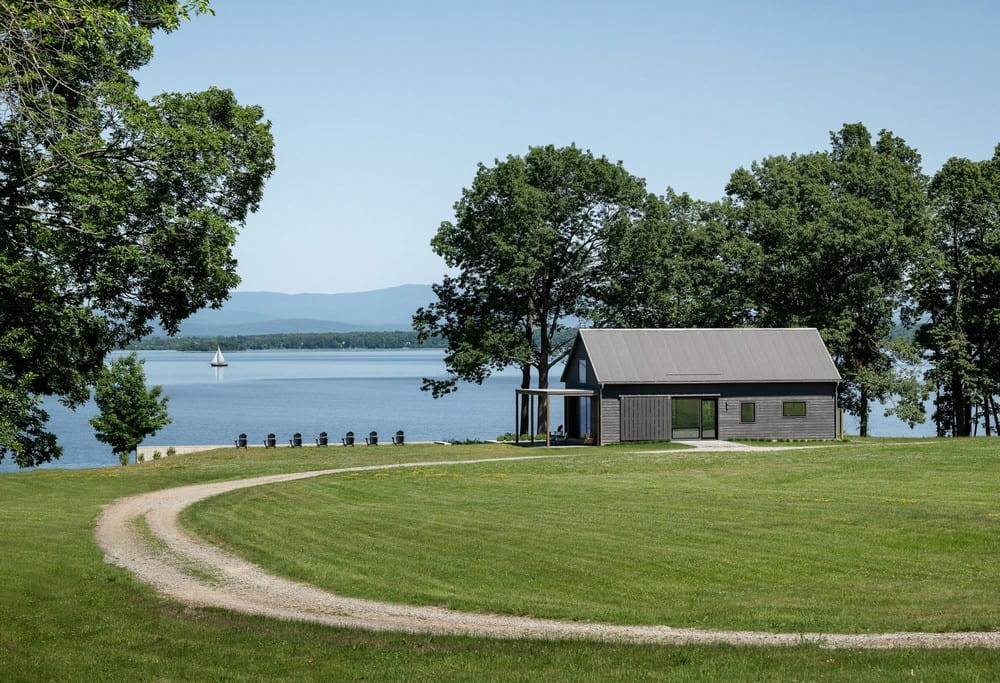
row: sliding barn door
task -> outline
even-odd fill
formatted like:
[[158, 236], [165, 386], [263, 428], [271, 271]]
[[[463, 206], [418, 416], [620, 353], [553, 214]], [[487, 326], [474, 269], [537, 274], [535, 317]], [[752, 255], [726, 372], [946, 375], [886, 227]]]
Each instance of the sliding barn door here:
[[621, 409], [620, 413], [621, 427], [621, 441], [629, 441], [669, 440], [671, 415], [670, 404], [670, 396], [626, 396], [621, 398]]

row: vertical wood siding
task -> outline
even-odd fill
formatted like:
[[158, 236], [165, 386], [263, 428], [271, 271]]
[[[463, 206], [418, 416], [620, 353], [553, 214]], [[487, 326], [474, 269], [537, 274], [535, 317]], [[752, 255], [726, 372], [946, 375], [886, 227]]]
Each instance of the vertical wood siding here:
[[600, 403], [600, 428], [598, 432], [601, 444], [616, 443], [621, 441], [620, 434], [620, 402], [617, 396], [606, 398], [602, 396]]
[[620, 403], [620, 441], [637, 441], [668, 440], [670, 436], [671, 415], [670, 410], [670, 398], [666, 396], [622, 396]]

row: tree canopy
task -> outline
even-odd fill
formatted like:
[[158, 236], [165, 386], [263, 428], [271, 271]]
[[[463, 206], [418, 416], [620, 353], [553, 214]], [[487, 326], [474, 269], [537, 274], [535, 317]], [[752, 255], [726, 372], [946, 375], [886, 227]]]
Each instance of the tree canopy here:
[[239, 280], [231, 250], [239, 228], [260, 203], [264, 182], [274, 168], [270, 126], [259, 107], [239, 105], [231, 91], [215, 88], [199, 93], [165, 93], [147, 101], [138, 96], [132, 72], [152, 58], [152, 32], [174, 30], [189, 13], [207, 11], [207, 1], [27, 0], [0, 4], [0, 76], [3, 82], [3, 104], [0, 108], [0, 300], [0, 457], [11, 451], [19, 465], [37, 464], [59, 457], [59, 447], [44, 428], [47, 417], [39, 405], [41, 395], [58, 395], [70, 407], [85, 401], [108, 353], [148, 334], [153, 319], [172, 333], [180, 321], [203, 306], [219, 306]]
[[927, 376], [937, 393], [935, 417], [939, 435], [969, 436], [977, 422], [984, 420], [987, 434], [994, 428], [1000, 433], [1000, 417], [995, 397], [1000, 391], [1000, 216], [1000, 148], [998, 144], [992, 159], [976, 162], [963, 158], [950, 158], [934, 177], [929, 188], [935, 212], [930, 239], [926, 249], [917, 258], [909, 287], [913, 302], [908, 312], [911, 319], [919, 322], [916, 339], [933, 364]]
[[565, 147], [532, 147], [524, 157], [512, 155], [490, 167], [480, 164], [472, 184], [455, 205], [456, 221], [442, 223], [431, 246], [458, 273], [433, 286], [438, 300], [416, 312], [414, 326], [423, 338], [439, 334], [448, 344], [445, 360], [449, 377], [445, 380], [425, 380], [424, 387], [438, 396], [453, 391], [458, 380], [481, 382], [494, 370], [513, 365], [522, 370], [522, 387], [530, 387], [532, 367], [536, 370], [539, 387], [547, 387], [549, 368], [568, 351], [558, 336], [568, 318], [587, 316], [592, 307], [596, 271], [609, 234], [619, 226], [638, 220], [655, 198], [646, 191], [644, 181], [630, 174], [620, 165], [573, 146]]
[[737, 219], [746, 237], [756, 248], [744, 269], [752, 307], [750, 323], [762, 327], [810, 326], [819, 329], [844, 380], [839, 403], [860, 418], [862, 436], [867, 433], [868, 404], [870, 399], [895, 400], [897, 413], [908, 422], [922, 421], [922, 396], [915, 375], [899, 371], [899, 359], [908, 354], [901, 341], [889, 345], [894, 313], [901, 306], [906, 269], [924, 243], [929, 217], [926, 184], [917, 152], [889, 131], [882, 130], [874, 144], [866, 127], [852, 123], [831, 134], [831, 151], [799, 155], [770, 157], [734, 172], [726, 189], [739, 213]]
[[728, 202], [707, 202], [694, 199], [685, 193], [679, 194], [668, 188], [664, 197], [651, 199], [641, 220], [613, 225], [598, 269], [597, 290], [590, 316], [595, 325], [603, 327], [646, 328], [693, 327], [729, 327], [747, 324], [750, 307], [750, 292], [743, 284], [754, 246], [733, 224], [733, 206]]

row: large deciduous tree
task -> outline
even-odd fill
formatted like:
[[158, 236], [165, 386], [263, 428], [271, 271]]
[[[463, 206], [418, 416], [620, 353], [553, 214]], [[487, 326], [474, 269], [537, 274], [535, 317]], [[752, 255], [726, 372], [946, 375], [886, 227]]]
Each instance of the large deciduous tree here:
[[[481, 164], [472, 183], [455, 205], [456, 221], [442, 223], [431, 246], [455, 272], [433, 287], [438, 299], [415, 314], [414, 326], [423, 338], [439, 334], [449, 343], [445, 358], [448, 379], [425, 380], [424, 387], [439, 396], [455, 389], [458, 380], [481, 382], [494, 370], [513, 365], [522, 369], [522, 388], [530, 388], [532, 367], [536, 371], [538, 387], [547, 388], [549, 369], [569, 351], [560, 333], [567, 318], [586, 316], [591, 310], [598, 268], [609, 234], [640, 218], [657, 198], [646, 191], [644, 181], [627, 173], [622, 166], [574, 147], [531, 147], [525, 156], [509, 156], [490, 167]], [[528, 425], [526, 403], [522, 407], [522, 424]], [[540, 414], [540, 429], [547, 429], [547, 416]]]
[[922, 320], [916, 335], [917, 342], [928, 352], [932, 365], [927, 378], [937, 390], [937, 407], [934, 417], [939, 435], [970, 436], [976, 423], [983, 419], [988, 436], [995, 429], [1000, 433], [1000, 419], [996, 397], [1000, 390], [1000, 148], [998, 144], [993, 159], [977, 162], [962, 158], [949, 159], [931, 181], [930, 194], [935, 212], [928, 248], [918, 257], [911, 282], [911, 292], [914, 302], [913, 316]]
[[189, 13], [207, 11], [207, 1], [21, 0], [0, 4], [0, 239], [0, 458], [11, 451], [19, 465], [43, 463], [59, 456], [61, 450], [44, 428], [47, 417], [38, 402], [43, 395], [58, 395], [70, 407], [85, 401], [108, 353], [146, 334], [156, 319], [171, 333], [186, 316], [207, 305], [219, 306], [238, 282], [231, 250], [239, 227], [260, 202], [264, 182], [274, 169], [270, 128], [258, 107], [239, 105], [230, 91], [217, 89], [188, 94], [164, 94], [147, 101], [136, 95], [137, 83], [130, 74], [151, 59], [153, 31], [174, 29]]
[[896, 401], [893, 411], [912, 424], [922, 419], [922, 395], [919, 381], [912, 372], [900, 372], [898, 362], [904, 350], [889, 341], [894, 313], [900, 306], [906, 269], [925, 239], [929, 216], [925, 180], [917, 152], [890, 132], [882, 130], [874, 144], [867, 129], [861, 124], [848, 124], [831, 135], [831, 151], [769, 158], [733, 173], [727, 188], [748, 239], [759, 247], [747, 272], [755, 274], [747, 280], [753, 304], [751, 324], [770, 327], [811, 326], [819, 329], [842, 376], [840, 404], [859, 417], [861, 434], [867, 435], [869, 400]]
[[752, 256], [756, 247], [733, 227], [733, 206], [728, 202], [703, 202], [669, 189], [661, 201], [650, 201], [648, 210], [640, 220], [612, 225], [604, 255], [598, 271], [597, 292], [591, 317], [596, 324], [603, 327], [649, 328], [692, 327], [729, 327], [747, 324], [749, 317], [751, 292], [743, 285], [748, 275], [744, 270], [757, 261]]

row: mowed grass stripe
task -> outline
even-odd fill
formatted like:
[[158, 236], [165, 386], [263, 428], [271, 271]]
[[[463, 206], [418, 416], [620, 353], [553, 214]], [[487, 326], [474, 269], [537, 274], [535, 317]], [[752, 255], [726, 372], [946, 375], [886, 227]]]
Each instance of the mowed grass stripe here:
[[945, 442], [921, 447], [860, 445], [811, 451], [759, 453], [632, 455], [600, 449], [583, 458], [362, 473], [240, 491], [203, 502], [188, 511], [184, 522], [212, 540], [276, 572], [348, 595], [461, 609], [592, 621], [788, 631], [988, 630], [1000, 626], [1000, 581], [995, 568], [1000, 557], [999, 460], [988, 443]]

